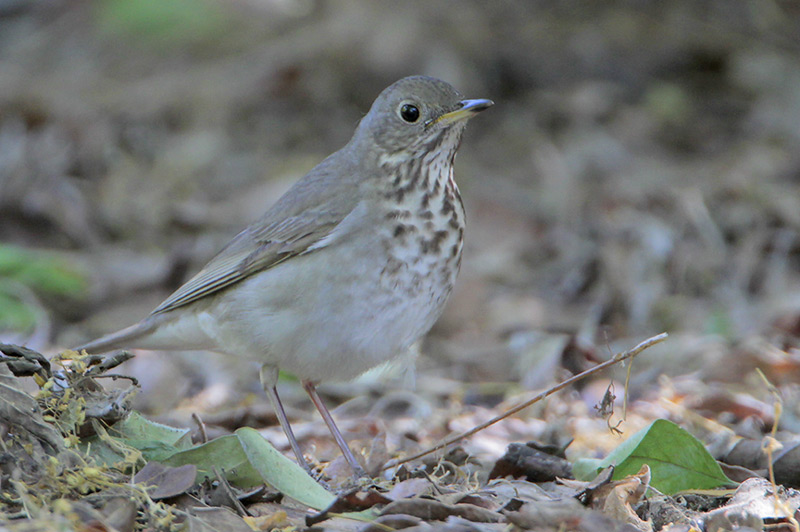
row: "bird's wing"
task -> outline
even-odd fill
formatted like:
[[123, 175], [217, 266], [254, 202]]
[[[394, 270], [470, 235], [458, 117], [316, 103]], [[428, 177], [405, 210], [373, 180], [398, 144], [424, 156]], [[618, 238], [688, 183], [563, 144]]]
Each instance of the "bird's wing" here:
[[327, 158], [300, 180], [269, 209], [262, 218], [240, 233], [198, 273], [171, 295], [153, 311], [152, 315], [173, 310], [215, 293], [258, 272], [272, 267], [292, 257], [323, 248], [352, 230], [353, 224], [347, 221], [362, 215], [357, 192], [359, 178], [362, 174], [357, 171], [346, 147]]
[[152, 314], [167, 312], [207, 296], [242, 280], [255, 273], [269, 268], [287, 259], [325, 246], [321, 243], [331, 240], [326, 239], [343, 219], [338, 213], [324, 214], [304, 212], [298, 215], [290, 217], [268, 225], [256, 224], [247, 228], [238, 235], [200, 271], [171, 295], [154, 310]]
[[251, 226], [240, 233], [216, 256], [212, 259], [193, 277], [179, 288], [154, 310], [154, 315], [181, 307], [240, 281], [255, 273], [272, 267], [292, 257], [308, 252], [310, 247], [316, 249], [323, 246], [314, 246], [331, 233], [338, 224], [338, 220], [332, 219], [322, 220], [318, 218], [309, 220], [307, 216], [295, 216], [268, 227], [258, 228]]

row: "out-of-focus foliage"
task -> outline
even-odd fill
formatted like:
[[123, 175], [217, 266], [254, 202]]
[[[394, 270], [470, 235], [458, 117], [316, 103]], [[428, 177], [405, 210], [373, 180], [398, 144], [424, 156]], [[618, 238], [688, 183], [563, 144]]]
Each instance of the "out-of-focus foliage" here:
[[161, 46], [179, 46], [207, 41], [230, 27], [229, 12], [217, 3], [204, 0], [108, 0], [97, 3], [98, 27], [108, 35], [117, 37], [124, 36], [143, 40], [142, 44]]
[[0, 329], [23, 330], [30, 329], [36, 322], [37, 312], [35, 296], [77, 298], [86, 291], [86, 279], [77, 269], [60, 259], [41, 253], [9, 245], [0, 244]]

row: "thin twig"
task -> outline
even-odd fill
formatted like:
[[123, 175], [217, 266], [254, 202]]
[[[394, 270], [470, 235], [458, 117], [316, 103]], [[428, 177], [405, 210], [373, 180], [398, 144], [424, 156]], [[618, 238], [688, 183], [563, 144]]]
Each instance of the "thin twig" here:
[[195, 421], [199, 428], [200, 434], [200, 442], [204, 444], [208, 442], [208, 438], [205, 424], [198, 414], [194, 411], [190, 417]]
[[234, 508], [241, 517], [245, 517], [251, 515], [246, 509], [236, 496], [227, 480], [223, 475], [219, 467], [212, 465], [212, 469], [219, 483], [220, 487], [228, 498]]
[[769, 436], [765, 437], [762, 446], [767, 456], [769, 480], [772, 486], [775, 511], [784, 513], [789, 524], [794, 532], [800, 532], [800, 524], [794, 517], [794, 511], [781, 499], [775, 477], [773, 457], [774, 453], [782, 448], [782, 444], [777, 440], [777, 431], [783, 410], [783, 402], [779, 391], [776, 386], [771, 383], [760, 368], [756, 368], [756, 372], [764, 382], [774, 399], [774, 422]]
[[415, 460], [459, 442], [525, 409], [537, 402], [570, 385], [620, 362], [634, 357], [646, 349], [663, 341], [668, 337], [668, 333], [661, 333], [640, 343], [633, 348], [617, 355], [611, 359], [561, 382], [547, 390], [499, 415], [465, 432], [450, 438], [424, 451], [397, 461], [392, 461], [381, 470], [385, 470]]

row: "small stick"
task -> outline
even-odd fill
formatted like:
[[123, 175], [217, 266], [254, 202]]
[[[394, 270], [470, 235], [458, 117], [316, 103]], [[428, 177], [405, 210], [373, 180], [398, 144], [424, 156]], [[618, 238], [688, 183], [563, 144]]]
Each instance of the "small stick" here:
[[640, 343], [633, 348], [617, 355], [607, 361], [597, 365], [590, 369], [569, 378], [549, 389], [497, 416], [465, 432], [452, 437], [424, 451], [397, 461], [392, 461], [381, 470], [386, 470], [417, 459], [447, 447], [471, 436], [519, 412], [554, 393], [587, 377], [620, 362], [636, 356], [646, 349], [663, 341], [668, 337], [668, 333], [661, 333]]
[[220, 484], [220, 487], [229, 499], [234, 508], [241, 517], [250, 516], [250, 514], [236, 496], [227, 480], [223, 475], [218, 465], [211, 468]]
[[199, 428], [201, 440], [200, 440], [203, 444], [208, 442], [208, 437], [206, 431], [206, 427], [204, 422], [196, 412], [192, 412], [191, 418], [195, 421]]

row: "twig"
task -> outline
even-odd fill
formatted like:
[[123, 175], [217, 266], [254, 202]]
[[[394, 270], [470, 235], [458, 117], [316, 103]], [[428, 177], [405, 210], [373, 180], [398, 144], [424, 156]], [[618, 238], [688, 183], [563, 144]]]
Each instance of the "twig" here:
[[194, 411], [191, 416], [191, 417], [195, 422], [198, 426], [200, 433], [200, 440], [203, 444], [208, 442], [208, 438], [205, 424], [198, 414]]
[[611, 359], [561, 382], [547, 390], [499, 415], [465, 432], [450, 438], [424, 451], [397, 461], [392, 461], [381, 470], [385, 470], [415, 460], [461, 441], [517, 413], [560, 390], [624, 360], [634, 357], [646, 349], [663, 341], [668, 337], [668, 333], [661, 333], [640, 343], [633, 348], [617, 355]]
[[794, 511], [779, 497], [779, 489], [775, 479], [774, 466], [773, 459], [774, 453], [782, 448], [782, 444], [777, 439], [777, 430], [783, 409], [783, 402], [778, 389], [768, 380], [766, 376], [760, 368], [756, 368], [756, 372], [761, 378], [774, 398], [774, 422], [769, 436], [765, 437], [762, 446], [767, 456], [769, 480], [772, 486], [774, 501], [774, 506], [776, 513], [782, 511], [786, 516], [787, 521], [794, 532], [800, 532], [800, 525], [794, 516]]
[[241, 517], [250, 516], [250, 514], [236, 496], [227, 480], [223, 475], [219, 467], [213, 465], [212, 469], [217, 479], [222, 490], [229, 499], [234, 508]]
[[133, 358], [134, 358], [134, 354], [128, 351], [123, 350], [110, 355], [90, 355], [83, 360], [89, 368], [86, 372], [87, 375], [94, 376], [99, 373], [104, 373], [111, 369], [112, 369]]

